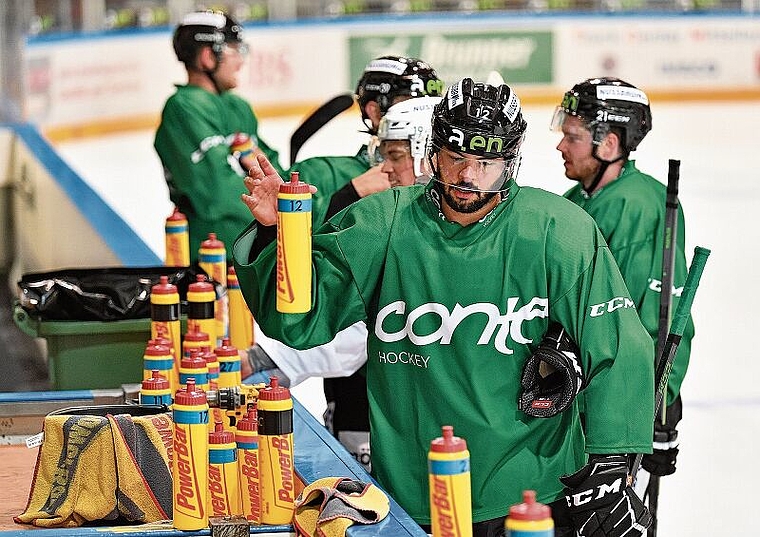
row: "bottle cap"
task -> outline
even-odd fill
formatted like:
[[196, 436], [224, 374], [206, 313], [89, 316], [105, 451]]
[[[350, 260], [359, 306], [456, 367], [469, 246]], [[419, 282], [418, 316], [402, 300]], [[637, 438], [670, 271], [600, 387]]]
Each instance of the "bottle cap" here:
[[188, 285], [188, 292], [191, 293], [214, 292], [214, 286], [208, 280], [206, 274], [196, 274], [196, 281]]
[[180, 388], [176, 393], [174, 399], [175, 405], [181, 405], [190, 406], [206, 404], [207, 402], [207, 397], [205, 391], [195, 385], [195, 378], [191, 377], [187, 379], [185, 388]]
[[466, 441], [462, 438], [454, 436], [452, 426], [447, 425], [442, 427], [442, 437], [439, 437], [431, 441], [430, 451], [444, 453], [449, 453], [463, 451], [467, 449]]
[[525, 490], [523, 493], [523, 503], [512, 505], [509, 509], [508, 517], [513, 520], [530, 521], [537, 521], [551, 518], [551, 510], [549, 506], [536, 501], [536, 492], [533, 490]]
[[171, 215], [166, 219], [167, 222], [180, 221], [185, 221], [186, 219], [186, 215], [180, 212], [178, 208], [175, 206], [173, 211]]
[[214, 431], [209, 433], [209, 437], [208, 440], [210, 444], [226, 444], [233, 443], [235, 440], [233, 431], [225, 430], [221, 421], [216, 421]]
[[310, 193], [309, 185], [299, 180], [299, 172], [295, 171], [291, 172], [290, 181], [284, 183], [280, 185], [279, 190], [280, 193], [295, 194], [306, 194]]
[[275, 401], [282, 400], [286, 400], [290, 398], [290, 393], [288, 388], [279, 385], [279, 378], [275, 376], [270, 377], [270, 385], [259, 391], [259, 395], [258, 396], [260, 400]]
[[237, 275], [234, 266], [229, 266], [227, 273], [227, 281], [228, 289], [233, 288], [239, 289], [239, 283]]
[[203, 346], [199, 347], [200, 355], [205, 360], [207, 364], [218, 364], [218, 359], [214, 351], [212, 351], [210, 346]]
[[149, 341], [144, 352], [144, 356], [171, 356], [171, 347], [166, 345], [160, 344], [155, 343], [154, 340], [149, 340]]
[[216, 233], [210, 232], [207, 239], [202, 242], [200, 247], [204, 249], [221, 249], [225, 248], [224, 242], [218, 239]]
[[152, 370], [151, 377], [142, 381], [142, 389], [147, 390], [167, 390], [170, 388], [168, 379], [162, 375], [160, 373], [158, 370]]
[[[166, 337], [162, 335], [158, 335], [154, 338], [148, 340], [147, 345], [159, 345], [168, 347], [171, 349], [173, 345], [171, 339]], [[165, 328], [161, 325], [159, 325], [160, 328]]]
[[159, 278], [159, 283], [152, 286], [151, 293], [158, 294], [173, 294], [178, 293], [177, 287], [173, 284], [169, 283], [168, 275], [161, 275]]
[[201, 330], [196, 326], [194, 326], [185, 333], [184, 340], [186, 342], [190, 341], [191, 342], [209, 342], [209, 334]]
[[237, 430], [252, 431], [257, 431], [258, 427], [258, 422], [257, 411], [255, 407], [249, 407], [245, 415], [237, 422], [236, 426]]
[[195, 348], [190, 350], [190, 355], [182, 358], [180, 364], [183, 369], [206, 369], [207, 365], [205, 358], [201, 356], [199, 349]]
[[239, 356], [238, 349], [230, 344], [230, 338], [226, 337], [222, 339], [222, 343], [220, 347], [217, 347], [214, 351], [217, 357]]

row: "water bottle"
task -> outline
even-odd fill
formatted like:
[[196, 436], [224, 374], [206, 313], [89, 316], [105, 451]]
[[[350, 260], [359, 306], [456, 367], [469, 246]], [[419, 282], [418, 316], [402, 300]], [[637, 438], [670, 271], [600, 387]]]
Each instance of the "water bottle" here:
[[270, 385], [259, 391], [258, 407], [259, 459], [261, 471], [260, 489], [261, 493], [261, 518], [263, 524], [290, 524], [294, 513], [295, 485], [295, 477], [293, 453], [293, 403], [288, 389], [279, 385], [279, 377], [273, 376], [270, 380]]
[[432, 535], [436, 537], [450, 536], [455, 537], [472, 537], [471, 481], [470, 476], [470, 456], [465, 439], [454, 436], [453, 426], [442, 426], [442, 436], [431, 441], [428, 457], [429, 483], [429, 493]]
[[205, 392], [196, 387], [194, 378], [188, 378], [185, 387], [176, 392], [172, 409], [174, 426], [172, 467], [173, 491], [173, 528], [184, 531], [194, 531], [208, 527], [208, 512], [206, 508], [206, 499], [208, 492], [208, 406]]
[[536, 492], [532, 490], [527, 490], [523, 492], [523, 503], [517, 504], [510, 507], [508, 516], [505, 521], [506, 537], [554, 537], [554, 525], [549, 506], [543, 504], [536, 501]]
[[311, 306], [311, 247], [312, 197], [308, 185], [300, 181], [298, 172], [292, 172], [290, 181], [280, 185], [277, 203], [278, 212], [277, 233], [277, 248], [276, 265], [277, 283], [276, 310], [284, 313], [304, 313], [309, 311]]

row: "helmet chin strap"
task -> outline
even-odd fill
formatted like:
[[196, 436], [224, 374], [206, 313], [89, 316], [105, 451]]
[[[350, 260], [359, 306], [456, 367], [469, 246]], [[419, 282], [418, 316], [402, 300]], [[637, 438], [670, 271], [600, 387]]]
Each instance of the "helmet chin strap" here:
[[216, 90], [217, 94], [221, 94], [223, 92], [222, 91], [214, 75], [217, 70], [218, 66], [211, 70], [207, 69], [203, 70], [203, 72], [211, 81], [213, 85]]
[[609, 166], [614, 163], [625, 158], [625, 155], [622, 154], [618, 157], [612, 160], [605, 160], [598, 156], [597, 152], [598, 146], [594, 144], [593, 156], [600, 164], [599, 168], [591, 184], [588, 187], [582, 186], [587, 195], [591, 195], [597, 187]]
[[215, 64], [212, 69], [202, 69], [203, 74], [207, 76], [212, 83], [217, 93], [217, 94], [221, 94], [222, 90], [216, 79], [214, 75], [218, 70], [220, 62], [220, 53], [212, 49], [213, 54], [214, 52]]

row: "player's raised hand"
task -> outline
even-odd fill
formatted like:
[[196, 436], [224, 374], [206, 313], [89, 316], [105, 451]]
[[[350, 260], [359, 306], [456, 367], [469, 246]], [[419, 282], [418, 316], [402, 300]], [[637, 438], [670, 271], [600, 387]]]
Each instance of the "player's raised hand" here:
[[275, 225], [277, 221], [277, 198], [282, 179], [266, 157], [262, 154], [257, 154], [254, 165], [250, 168], [244, 182], [249, 194], [242, 194], [241, 198], [259, 223], [268, 226]]

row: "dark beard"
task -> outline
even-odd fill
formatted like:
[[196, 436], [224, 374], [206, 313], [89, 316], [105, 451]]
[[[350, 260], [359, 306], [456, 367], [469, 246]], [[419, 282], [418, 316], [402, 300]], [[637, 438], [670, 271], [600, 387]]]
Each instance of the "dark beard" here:
[[439, 183], [435, 185], [440, 188], [441, 194], [442, 197], [450, 208], [459, 213], [466, 214], [475, 213], [487, 205], [499, 192], [478, 193], [476, 198], [472, 200], [464, 201], [459, 200], [450, 194], [450, 188], [445, 187]]

